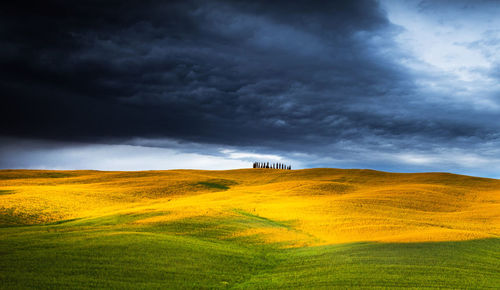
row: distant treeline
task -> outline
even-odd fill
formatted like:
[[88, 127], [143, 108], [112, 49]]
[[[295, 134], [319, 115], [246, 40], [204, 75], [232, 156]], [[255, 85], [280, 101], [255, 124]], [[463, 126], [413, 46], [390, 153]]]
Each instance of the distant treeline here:
[[271, 163], [271, 164], [268, 162], [254, 162], [253, 164], [253, 168], [263, 168], [278, 169], [291, 170], [291, 165], [288, 165], [280, 163]]

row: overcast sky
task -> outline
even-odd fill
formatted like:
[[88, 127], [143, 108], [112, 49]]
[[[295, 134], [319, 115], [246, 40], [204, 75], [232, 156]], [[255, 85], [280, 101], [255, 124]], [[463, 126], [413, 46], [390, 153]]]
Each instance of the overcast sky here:
[[279, 161], [289, 163], [295, 168], [323, 167], [360, 168], [406, 172], [439, 171], [500, 178], [500, 16], [500, 1], [184, 1], [42, 1], [28, 5], [20, 1], [0, 4], [0, 119], [0, 168], [135, 170], [185, 168], [222, 169], [250, 167], [252, 161]]

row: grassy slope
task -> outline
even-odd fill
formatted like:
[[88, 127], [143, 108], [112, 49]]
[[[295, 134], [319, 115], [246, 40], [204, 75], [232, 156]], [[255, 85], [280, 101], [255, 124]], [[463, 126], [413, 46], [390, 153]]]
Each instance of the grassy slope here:
[[[77, 171], [69, 172], [25, 171], [0, 171], [0, 206], [2, 227], [0, 231], [0, 287], [6, 289], [18, 287], [126, 288], [205, 287], [273, 287], [365, 287], [426, 286], [458, 288], [463, 287], [493, 288], [500, 284], [499, 181], [447, 174], [395, 174], [358, 170], [315, 169], [298, 171], [258, 170], [214, 171], [111, 172]], [[420, 241], [442, 241], [426, 243]]]
[[138, 215], [127, 215], [74, 221], [53, 225], [5, 228], [1, 230], [0, 242], [1, 248], [0, 270], [1, 288], [9, 289], [21, 287], [57, 288], [215, 288], [274, 288], [285, 287], [289, 288], [374, 287], [408, 287], [493, 288], [499, 285], [500, 239], [491, 239], [456, 242], [422, 243], [356, 243], [315, 247], [283, 248], [270, 244], [262, 244], [247, 238], [227, 238], [228, 232], [263, 222], [247, 217], [219, 220], [199, 217], [170, 223], [145, 226], [130, 223], [144, 216]]

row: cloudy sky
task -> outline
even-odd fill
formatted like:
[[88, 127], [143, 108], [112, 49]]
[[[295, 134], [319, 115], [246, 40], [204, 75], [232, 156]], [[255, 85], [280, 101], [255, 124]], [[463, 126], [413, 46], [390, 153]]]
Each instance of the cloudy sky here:
[[406, 172], [441, 171], [500, 178], [500, 11], [499, 1], [207, 1], [184, 1], [45, 1], [29, 5], [18, 1], [0, 4], [0, 168], [135, 170], [185, 168], [224, 169], [249, 167], [252, 161], [279, 161], [291, 163], [294, 168], [324, 167], [359, 168]]

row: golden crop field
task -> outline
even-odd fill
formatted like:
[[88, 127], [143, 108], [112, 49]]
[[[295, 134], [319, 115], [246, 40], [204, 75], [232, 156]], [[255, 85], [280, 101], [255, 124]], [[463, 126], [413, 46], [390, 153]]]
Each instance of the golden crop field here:
[[500, 236], [500, 180], [480, 178], [442, 173], [423, 173], [413, 174], [380, 172], [369, 170], [314, 169], [300, 170], [243, 169], [222, 171], [182, 170], [127, 172], [7, 170], [0, 170], [0, 224], [5, 226], [24, 224], [43, 224], [72, 219], [104, 217], [117, 214], [152, 213], [156, 214], [132, 222], [139, 225], [164, 223], [192, 217], [206, 217], [220, 219], [237, 216], [249, 216], [272, 222], [245, 228], [227, 234], [233, 236], [253, 236], [263, 242], [281, 242], [288, 247], [326, 245], [362, 241], [398, 242], [457, 241]]

